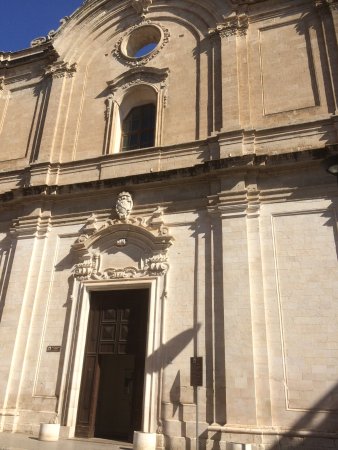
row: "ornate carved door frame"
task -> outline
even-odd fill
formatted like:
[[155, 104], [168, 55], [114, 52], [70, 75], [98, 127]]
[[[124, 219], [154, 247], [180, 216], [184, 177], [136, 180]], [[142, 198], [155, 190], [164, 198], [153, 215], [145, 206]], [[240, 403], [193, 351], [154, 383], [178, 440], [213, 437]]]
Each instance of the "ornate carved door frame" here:
[[161, 391], [161, 360], [156, 361], [152, 356], [161, 345], [160, 341], [162, 332], [161, 327], [163, 320], [163, 312], [165, 297], [163, 294], [163, 284], [156, 278], [145, 280], [140, 280], [134, 281], [130, 280], [121, 282], [116, 281], [108, 282], [80, 282], [76, 281], [74, 285], [74, 303], [78, 303], [78, 311], [74, 311], [73, 338], [73, 349], [72, 360], [71, 377], [69, 385], [69, 397], [64, 399], [68, 407], [65, 412], [67, 417], [66, 424], [70, 429], [70, 435], [73, 436], [75, 432], [76, 421], [80, 390], [87, 329], [90, 307], [89, 300], [91, 291], [107, 290], [111, 291], [116, 290], [129, 289], [149, 289], [150, 296], [149, 303], [147, 342], [145, 369], [145, 380], [143, 400], [144, 409], [143, 414], [143, 432], [156, 432], [158, 427], [157, 420], [158, 415], [157, 406], [157, 398]]

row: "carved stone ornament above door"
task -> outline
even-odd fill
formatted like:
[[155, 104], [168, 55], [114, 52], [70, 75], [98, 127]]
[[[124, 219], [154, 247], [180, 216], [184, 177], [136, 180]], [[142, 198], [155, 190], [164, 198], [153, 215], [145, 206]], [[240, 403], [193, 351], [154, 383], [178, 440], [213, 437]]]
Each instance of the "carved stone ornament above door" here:
[[[118, 200], [115, 207], [118, 218], [107, 220], [103, 222], [99, 222], [94, 214], [90, 216], [82, 229], [82, 233], [73, 245], [72, 249], [78, 260], [73, 269], [74, 276], [78, 281], [132, 279], [164, 276], [169, 268], [167, 251], [173, 243], [173, 239], [163, 221], [163, 213], [161, 208], [157, 208], [150, 217], [135, 217], [128, 215], [119, 216]], [[120, 199], [122, 194], [124, 198], [128, 193], [124, 192], [118, 195]]]

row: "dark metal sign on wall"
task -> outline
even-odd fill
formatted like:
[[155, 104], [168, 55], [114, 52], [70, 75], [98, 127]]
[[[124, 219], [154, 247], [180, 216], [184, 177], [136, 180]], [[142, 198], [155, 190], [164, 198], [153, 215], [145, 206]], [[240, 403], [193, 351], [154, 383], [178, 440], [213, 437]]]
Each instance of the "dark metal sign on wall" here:
[[61, 346], [48, 346], [47, 348], [47, 352], [61, 352]]
[[203, 358], [201, 357], [191, 357], [190, 360], [190, 385], [196, 387], [203, 386]]

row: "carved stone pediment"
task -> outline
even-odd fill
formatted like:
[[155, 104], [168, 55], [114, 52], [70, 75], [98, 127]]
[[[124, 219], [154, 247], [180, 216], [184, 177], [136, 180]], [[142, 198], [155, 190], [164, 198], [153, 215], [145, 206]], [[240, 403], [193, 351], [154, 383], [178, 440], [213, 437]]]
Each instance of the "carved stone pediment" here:
[[113, 96], [121, 90], [124, 92], [132, 86], [134, 85], [141, 84], [159, 85], [160, 88], [165, 87], [169, 72], [169, 68], [162, 69], [146, 67], [140, 67], [136, 68], [133, 68], [124, 73], [112, 81], [107, 82], [108, 87], [110, 91]]
[[169, 266], [167, 251], [172, 244], [173, 239], [164, 223], [162, 210], [158, 208], [151, 217], [135, 217], [119, 219], [110, 219], [101, 224], [97, 222], [95, 215], [90, 216], [82, 230], [83, 232], [72, 246], [73, 250], [78, 256], [78, 262], [73, 268], [74, 277], [80, 281], [91, 280], [109, 280], [154, 277], [162, 276], [167, 273]]

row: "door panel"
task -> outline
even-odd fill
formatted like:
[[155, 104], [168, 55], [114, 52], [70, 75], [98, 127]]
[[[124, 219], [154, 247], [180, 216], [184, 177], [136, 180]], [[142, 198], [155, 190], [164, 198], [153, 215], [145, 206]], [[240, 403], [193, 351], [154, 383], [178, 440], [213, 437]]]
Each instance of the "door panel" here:
[[99, 292], [93, 293], [90, 300], [90, 312], [79, 404], [76, 432], [77, 436], [86, 437], [127, 438], [132, 436], [134, 430], [140, 430], [142, 422], [144, 372], [149, 291], [139, 290]]
[[109, 438], [111, 437], [120, 438], [124, 438], [128, 437], [131, 426], [131, 413], [133, 390], [133, 383], [135, 360], [134, 355], [104, 355], [99, 357], [100, 371], [100, 385], [98, 397], [95, 430], [97, 436]]

